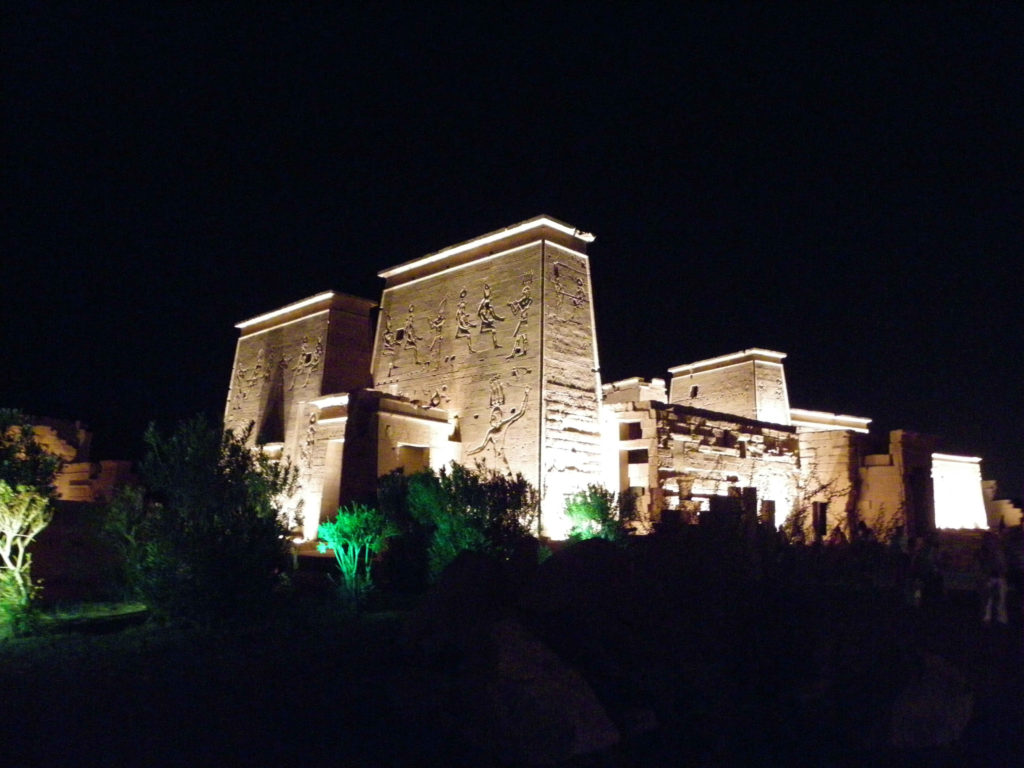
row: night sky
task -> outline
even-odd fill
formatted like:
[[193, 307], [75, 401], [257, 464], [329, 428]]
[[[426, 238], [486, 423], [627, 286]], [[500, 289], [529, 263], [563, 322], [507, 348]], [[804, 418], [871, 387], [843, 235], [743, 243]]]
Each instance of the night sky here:
[[0, 405], [88, 423], [96, 433], [94, 458], [138, 458], [144, 426], [152, 419], [165, 426], [199, 411], [222, 415], [239, 321], [330, 288], [379, 300], [379, 270], [545, 212], [597, 236], [590, 253], [603, 379], [666, 376], [667, 367], [756, 346], [784, 351], [791, 403], [800, 407], [871, 417], [875, 433], [901, 427], [942, 437], [945, 451], [979, 456], [1005, 496], [1024, 496], [1024, 157], [1024, 8], [1010, 3], [953, 8], [756, 9], [734, 5], [678, 9], [602, 4], [442, 12], [378, 3], [313, 10], [253, 4], [126, 4], [97, 10], [87, 3], [43, 10], [34, 3], [5, 12], [2, 25], [2, 81]]

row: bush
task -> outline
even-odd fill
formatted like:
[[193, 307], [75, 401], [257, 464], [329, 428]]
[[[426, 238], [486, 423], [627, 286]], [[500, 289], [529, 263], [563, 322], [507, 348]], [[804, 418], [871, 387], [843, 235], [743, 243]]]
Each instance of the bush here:
[[593, 538], [600, 538], [615, 542], [624, 540], [628, 534], [627, 525], [631, 517], [632, 497], [625, 494], [619, 496], [599, 485], [590, 484], [586, 489], [571, 496], [566, 501], [565, 514], [571, 524], [569, 538], [573, 540], [583, 540]]
[[294, 488], [295, 472], [289, 465], [280, 465], [267, 459], [259, 448], [247, 447], [252, 427], [237, 436], [230, 430], [222, 432], [200, 417], [180, 424], [172, 435], [165, 437], [152, 425], [144, 437], [149, 450], [139, 469], [144, 489], [124, 489], [110, 506], [106, 529], [124, 556], [126, 589], [144, 601], [155, 615], [192, 618], [204, 621], [256, 606], [271, 594], [286, 558], [286, 529], [280, 518], [278, 500]]
[[462, 551], [486, 552], [502, 559], [509, 558], [523, 541], [530, 537], [537, 518], [537, 493], [521, 475], [510, 477], [478, 467], [474, 471], [453, 462], [449, 468], [438, 471], [427, 470], [408, 477], [406, 504], [411, 518], [428, 533], [428, 565], [431, 578], [435, 578]]

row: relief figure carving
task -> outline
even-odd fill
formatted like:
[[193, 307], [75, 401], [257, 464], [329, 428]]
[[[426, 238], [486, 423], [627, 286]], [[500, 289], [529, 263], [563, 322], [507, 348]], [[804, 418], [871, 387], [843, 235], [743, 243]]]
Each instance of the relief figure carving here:
[[577, 311], [589, 301], [586, 291], [584, 279], [578, 276], [574, 278], [575, 288], [567, 288], [563, 282], [561, 268], [568, 266], [556, 261], [553, 266], [554, 282], [554, 292], [557, 298], [555, 304], [556, 314], [567, 302], [570, 310], [568, 315], [561, 318], [563, 322], [579, 322], [576, 318]]
[[389, 311], [385, 310], [383, 313], [384, 323], [384, 329], [382, 335], [382, 354], [387, 355], [394, 355], [396, 350], [396, 335], [392, 328], [392, 319]]
[[429, 363], [431, 361], [436, 362], [440, 360], [443, 335], [443, 331], [446, 320], [447, 298], [443, 298], [439, 304], [436, 316], [429, 323], [429, 327], [433, 335], [431, 342], [428, 348]]
[[419, 353], [417, 343], [422, 340], [422, 337], [418, 336], [415, 329], [414, 305], [410, 303], [404, 327], [400, 332], [403, 349], [412, 349], [414, 354], [414, 360], [416, 364], [420, 364]]
[[305, 374], [305, 380], [302, 386], [307, 386], [311, 375], [318, 367], [324, 351], [322, 336], [316, 339], [315, 343], [311, 343], [309, 337], [303, 337], [300, 353], [296, 362], [291, 385], [288, 389], [293, 390], [300, 375]]
[[490, 334], [494, 348], [502, 348], [497, 340], [496, 327], [495, 325], [496, 321], [504, 321], [505, 318], [497, 314], [493, 307], [491, 297], [491, 290], [489, 285], [485, 283], [483, 289], [483, 297], [478, 306], [477, 315], [480, 320], [480, 334]]
[[505, 416], [501, 405], [495, 405], [491, 406], [490, 423], [486, 432], [479, 445], [468, 451], [466, 455], [474, 455], [483, 451], [488, 447], [492, 448], [495, 458], [505, 467], [506, 471], [511, 471], [505, 452], [505, 443], [509, 427], [525, 414], [531, 387], [527, 385], [524, 390], [522, 405], [517, 412], [514, 408], [510, 416]]
[[466, 309], [466, 298], [467, 292], [464, 288], [460, 293], [460, 299], [457, 306], [456, 317], [456, 328], [455, 339], [465, 338], [470, 352], [476, 352], [472, 347], [472, 334], [471, 329], [476, 327], [476, 323], [472, 322], [471, 318]]

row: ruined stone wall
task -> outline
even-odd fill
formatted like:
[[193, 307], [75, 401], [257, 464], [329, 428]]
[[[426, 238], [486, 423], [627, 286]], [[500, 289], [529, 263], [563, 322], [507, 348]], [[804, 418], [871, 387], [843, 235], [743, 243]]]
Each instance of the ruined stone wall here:
[[[604, 406], [621, 422], [637, 424], [636, 429], [622, 429], [620, 444], [621, 461], [630, 485], [641, 486], [645, 478], [651, 491], [640, 498], [640, 510], [656, 522], [662, 510], [694, 508], [692, 502], [712, 496], [726, 496], [733, 488], [755, 487], [759, 502], [773, 502], [776, 525], [780, 524], [793, 508], [799, 489], [798, 442], [793, 429], [684, 407], [647, 402], [643, 403], [621, 403]], [[642, 452], [646, 450], [648, 461], [644, 464]]]
[[814, 502], [829, 503], [826, 524], [829, 533], [837, 524], [848, 536], [852, 533], [849, 523], [855, 511], [860, 476], [859, 471], [861, 450], [856, 434], [845, 430], [821, 430], [817, 431], [801, 431], [799, 436], [800, 446], [801, 488], [799, 503], [809, 507]]

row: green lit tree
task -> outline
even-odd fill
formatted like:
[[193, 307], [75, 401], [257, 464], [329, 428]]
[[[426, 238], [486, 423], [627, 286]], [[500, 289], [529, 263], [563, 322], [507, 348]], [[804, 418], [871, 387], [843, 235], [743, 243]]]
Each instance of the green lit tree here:
[[52, 515], [48, 499], [33, 488], [24, 485], [13, 488], [4, 480], [0, 480], [0, 628], [10, 629], [26, 615], [38, 588], [32, 581], [30, 572], [31, 556], [28, 548], [37, 536], [50, 522]]
[[321, 523], [317, 533], [321, 541], [319, 551], [333, 550], [342, 578], [343, 593], [352, 606], [357, 606], [372, 587], [372, 557], [382, 551], [388, 539], [398, 534], [398, 528], [377, 509], [361, 504], [354, 504], [339, 508], [335, 520]]

